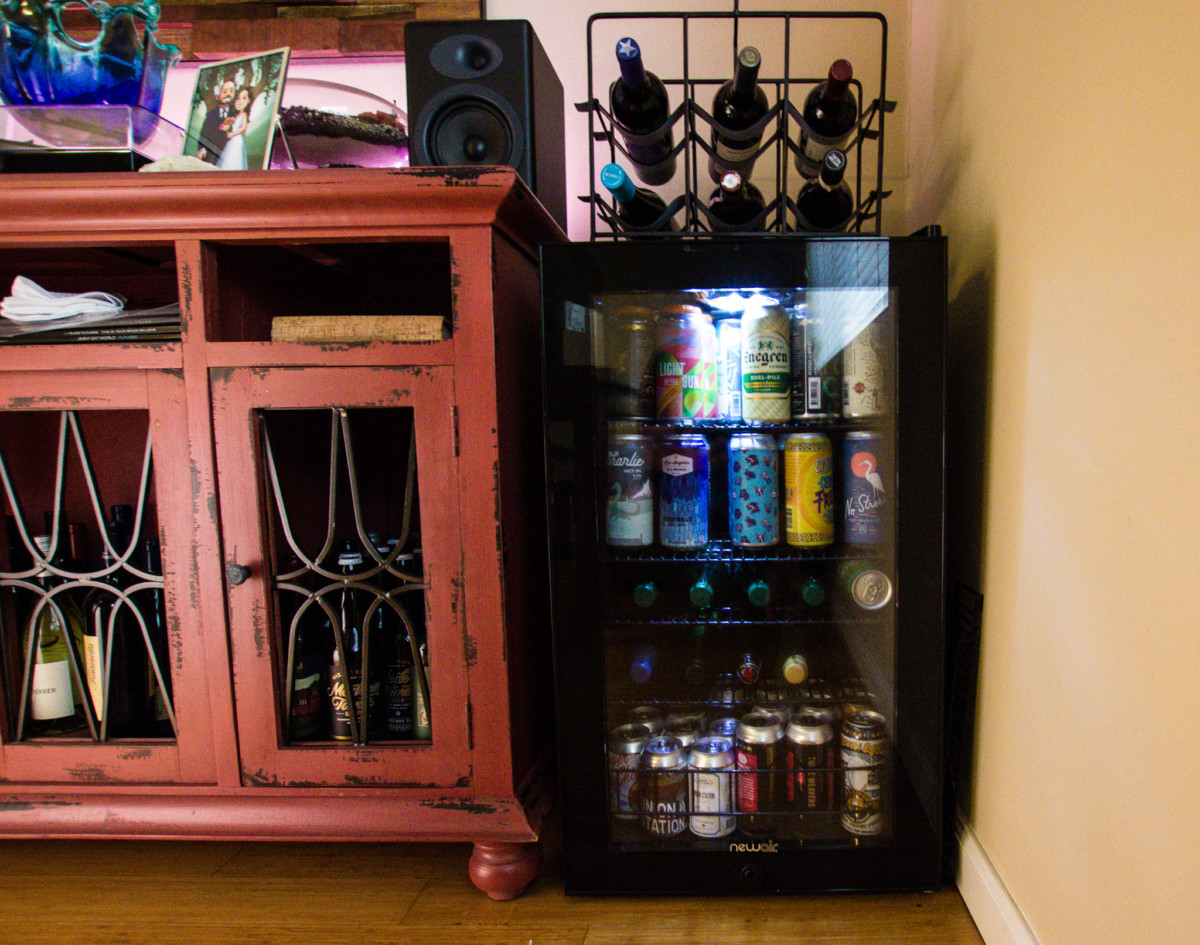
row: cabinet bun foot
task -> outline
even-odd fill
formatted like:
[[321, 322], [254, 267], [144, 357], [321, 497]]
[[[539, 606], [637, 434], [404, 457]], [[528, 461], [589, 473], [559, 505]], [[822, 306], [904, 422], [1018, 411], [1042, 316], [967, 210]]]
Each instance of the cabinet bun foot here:
[[469, 875], [474, 885], [494, 900], [503, 901], [517, 898], [538, 875], [543, 861], [543, 856], [540, 844], [536, 842], [523, 843], [503, 842], [476, 842], [468, 867]]

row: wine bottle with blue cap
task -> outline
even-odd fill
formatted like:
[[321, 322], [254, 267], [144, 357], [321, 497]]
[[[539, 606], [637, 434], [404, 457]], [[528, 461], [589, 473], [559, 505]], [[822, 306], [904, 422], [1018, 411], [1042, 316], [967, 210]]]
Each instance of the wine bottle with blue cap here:
[[616, 204], [616, 214], [621, 223], [640, 230], [664, 230], [678, 228], [673, 217], [667, 217], [667, 205], [659, 195], [648, 189], [637, 187], [627, 173], [617, 164], [609, 163], [601, 171], [601, 183], [612, 194]]
[[634, 39], [625, 36], [617, 44], [615, 49], [621, 76], [610, 86], [610, 108], [616, 129], [620, 134], [636, 175], [642, 182], [656, 186], [666, 183], [674, 176], [677, 165], [672, 128], [668, 124], [670, 108], [666, 87], [659, 77], [644, 68], [640, 47]]

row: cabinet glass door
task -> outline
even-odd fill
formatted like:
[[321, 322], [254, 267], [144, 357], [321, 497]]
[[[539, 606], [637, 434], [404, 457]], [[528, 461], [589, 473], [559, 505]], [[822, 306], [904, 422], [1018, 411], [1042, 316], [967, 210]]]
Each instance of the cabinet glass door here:
[[[194, 583], [183, 548], [191, 534], [186, 504], [188, 460], [181, 379], [167, 372], [36, 372], [8, 383], [23, 395], [0, 405], [0, 471], [7, 531], [0, 574], [3, 679], [2, 770], [7, 781], [132, 783], [212, 780], [212, 745], [203, 640], [182, 588]], [[87, 398], [61, 395], [61, 390], [88, 390]]]
[[263, 786], [296, 784], [469, 786], [469, 713], [457, 589], [462, 586], [451, 373], [447, 370], [403, 368], [279, 369], [214, 372], [214, 414], [243, 782]]

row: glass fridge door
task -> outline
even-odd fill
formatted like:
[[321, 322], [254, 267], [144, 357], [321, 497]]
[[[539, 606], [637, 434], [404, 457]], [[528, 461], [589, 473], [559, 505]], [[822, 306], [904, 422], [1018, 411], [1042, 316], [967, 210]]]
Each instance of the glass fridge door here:
[[[574, 643], [558, 642], [561, 687], [577, 671], [590, 674], [597, 719], [567, 719], [567, 730], [598, 736], [585, 750], [572, 738], [565, 750], [603, 754], [604, 833], [578, 839], [612, 856], [864, 851], [912, 846], [911, 820], [937, 822], [940, 662], [914, 666], [912, 658], [940, 637], [940, 343], [930, 347], [901, 282], [892, 277], [887, 240], [797, 241], [757, 253], [758, 273], [736, 266], [718, 244], [693, 248], [706, 266], [676, 248], [680, 265], [662, 259], [648, 288], [630, 287], [655, 262], [630, 247], [624, 269], [592, 253], [590, 288], [559, 300], [563, 342], [547, 346], [547, 358], [574, 365], [589, 392], [570, 427], [560, 422], [557, 439], [571, 444], [576, 589], [592, 602], [589, 618], [573, 624]], [[918, 380], [900, 381], [905, 372], [937, 378], [932, 408]], [[564, 765], [568, 818], [577, 793]], [[920, 629], [899, 620], [909, 602]], [[924, 638], [904, 657], [908, 635]]]

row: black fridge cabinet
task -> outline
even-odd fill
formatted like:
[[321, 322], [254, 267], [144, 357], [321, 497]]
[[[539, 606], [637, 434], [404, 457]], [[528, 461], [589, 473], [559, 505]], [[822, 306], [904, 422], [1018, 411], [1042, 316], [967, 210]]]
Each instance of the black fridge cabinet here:
[[795, 237], [561, 244], [541, 248], [551, 597], [567, 892], [578, 893], [733, 893], [747, 891], [930, 889], [940, 886], [943, 813], [944, 591], [943, 587], [946, 246], [940, 234], [905, 238]]

